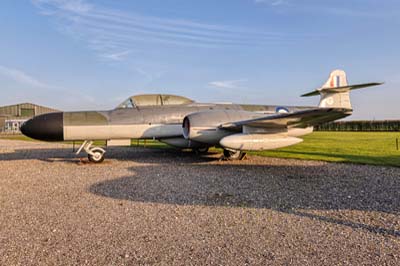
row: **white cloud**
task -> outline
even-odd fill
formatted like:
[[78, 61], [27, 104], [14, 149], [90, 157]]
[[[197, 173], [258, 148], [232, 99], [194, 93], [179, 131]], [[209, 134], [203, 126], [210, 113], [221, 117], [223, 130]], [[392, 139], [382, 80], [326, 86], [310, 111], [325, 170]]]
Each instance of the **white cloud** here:
[[233, 80], [215, 81], [209, 82], [208, 85], [215, 88], [222, 89], [236, 89], [243, 88], [239, 85], [242, 83], [248, 80], [244, 79], [239, 79], [237, 80]]
[[398, 12], [385, 12], [383, 13], [376, 10], [373, 12], [370, 10], [365, 9], [365, 6], [354, 6], [348, 7], [335, 3], [332, 5], [323, 1], [318, 2], [308, 1], [277, 0], [253, 0], [255, 4], [263, 4], [268, 5], [274, 7], [283, 7], [290, 8], [290, 10], [294, 12], [307, 13], [314, 13], [328, 15], [346, 17], [355, 17], [374, 18], [381, 19], [383, 18], [398, 17]]
[[127, 50], [128, 51], [118, 52], [109, 54], [105, 54], [99, 55], [103, 58], [115, 61], [122, 61], [126, 59], [126, 57], [132, 52]]
[[[220, 48], [244, 46], [260, 46], [271, 43], [279, 43], [288, 41], [289, 37], [279, 33], [260, 31], [247, 28], [196, 22], [192, 20], [164, 18], [141, 15], [136, 13], [117, 10], [103, 7], [93, 4], [89, 4], [83, 0], [32, 0], [33, 4], [40, 10], [42, 15], [50, 16], [57, 20], [59, 30], [75, 39], [85, 42], [99, 57], [114, 61], [122, 61], [127, 60], [128, 51], [133, 51], [148, 44], [161, 43], [165, 45], [204, 48]], [[294, 41], [291, 37], [289, 41]]]
[[[386, 16], [382, 16], [382, 14], [375, 12], [365, 11], [353, 9], [336, 7], [316, 7], [315, 9], [316, 11], [326, 13], [331, 15], [342, 16], [355, 17], [376, 18], [381, 18]], [[390, 14], [386, 14], [387, 17]]]
[[[50, 106], [59, 108], [63, 107], [67, 107], [69, 108], [75, 104], [94, 106], [96, 102], [94, 98], [83, 93], [79, 89], [79, 93], [71, 90], [52, 85], [42, 81], [28, 74], [21, 70], [0, 65], [0, 75], [21, 85], [18, 90], [14, 93], [15, 101], [33, 101], [49, 105]], [[59, 104], [64, 101], [64, 105], [58, 106], [54, 106], [55, 102]], [[47, 101], [44, 103], [41, 101]]]
[[83, 0], [32, 0], [33, 4], [40, 8], [45, 8], [46, 6], [57, 5], [60, 10], [69, 11], [69, 12], [78, 13], [85, 13], [89, 12], [92, 8], [92, 5], [89, 4]]
[[3, 66], [0, 65], [0, 75], [4, 76], [13, 80], [18, 83], [24, 84], [32, 87], [41, 88], [47, 88], [51, 87], [51, 86], [36, 79], [20, 70]]
[[278, 6], [287, 5], [288, 3], [288, 1], [284, 0], [255, 0], [253, 1], [257, 4], [268, 4], [272, 6]]

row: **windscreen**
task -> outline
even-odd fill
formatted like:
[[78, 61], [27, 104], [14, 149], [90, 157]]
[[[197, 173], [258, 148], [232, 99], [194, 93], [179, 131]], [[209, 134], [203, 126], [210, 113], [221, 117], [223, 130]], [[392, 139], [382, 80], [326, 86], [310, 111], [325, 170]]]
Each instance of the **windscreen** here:
[[116, 109], [124, 109], [133, 108], [135, 107], [133, 102], [132, 99], [133, 98], [129, 98], [127, 99], [119, 105], [118, 105]]

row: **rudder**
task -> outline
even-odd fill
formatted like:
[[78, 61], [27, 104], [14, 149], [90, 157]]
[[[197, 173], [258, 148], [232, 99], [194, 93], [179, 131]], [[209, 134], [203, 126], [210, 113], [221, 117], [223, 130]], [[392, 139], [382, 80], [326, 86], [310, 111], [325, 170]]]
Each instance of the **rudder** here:
[[336, 92], [331, 89], [343, 87], [347, 87], [348, 83], [347, 79], [346, 72], [342, 70], [335, 70], [331, 72], [329, 79], [325, 83], [320, 90], [321, 97], [319, 107], [326, 108], [339, 108], [352, 109], [349, 92], [348, 90], [341, 92]]

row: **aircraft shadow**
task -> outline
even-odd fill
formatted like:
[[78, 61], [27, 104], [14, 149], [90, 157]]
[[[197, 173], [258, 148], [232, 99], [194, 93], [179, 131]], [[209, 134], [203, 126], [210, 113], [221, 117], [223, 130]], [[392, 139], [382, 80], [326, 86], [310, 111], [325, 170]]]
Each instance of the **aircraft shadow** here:
[[[106, 162], [113, 159], [121, 161], [121, 160], [134, 161], [141, 163], [151, 162], [153, 158], [161, 162], [165, 160], [171, 160], [171, 158], [178, 160], [184, 160], [187, 162], [205, 162], [218, 160], [220, 153], [209, 153], [204, 156], [197, 155], [191, 152], [178, 150], [171, 148], [163, 148], [159, 149], [153, 148], [146, 148], [136, 147], [132, 148], [128, 147], [121, 147], [115, 148], [108, 148], [106, 155]], [[53, 148], [49, 149], [45, 148], [38, 149], [35, 148], [31, 149], [17, 149], [6, 152], [0, 153], [0, 161], [36, 160], [39, 160], [49, 162], [66, 162], [75, 163], [79, 161], [79, 158], [86, 158], [86, 154], [83, 152], [78, 156], [76, 156], [71, 148]], [[142, 155], [147, 154], [146, 157]]]
[[369, 163], [378, 165], [380, 164], [385, 165], [389, 165], [393, 167], [399, 167], [400, 165], [400, 154], [397, 156], [375, 156], [371, 155], [365, 156], [366, 155], [346, 154], [337, 154], [318, 152], [308, 152], [286, 151], [280, 151], [280, 153], [284, 153], [288, 155], [294, 154], [299, 155], [303, 155], [320, 156], [340, 159], [340, 161], [345, 162], [357, 162], [362, 164], [364, 162], [369, 162]]
[[[120, 148], [107, 151], [107, 159], [127, 160], [145, 164], [129, 168], [132, 174], [112, 180], [103, 181], [92, 185], [88, 188], [89, 192], [99, 196], [137, 202], [182, 205], [194, 205], [270, 209], [294, 215], [364, 230], [374, 233], [400, 237], [400, 232], [393, 224], [393, 228], [371, 225], [334, 215], [338, 210], [349, 210], [368, 212], [379, 212], [400, 217], [400, 168], [366, 166], [362, 165], [317, 163], [307, 164], [296, 164], [291, 160], [268, 164], [268, 158], [261, 165], [257, 158], [257, 165], [253, 159], [242, 162], [228, 162], [218, 163], [219, 154], [210, 154], [206, 156], [198, 156], [191, 153], [167, 149]], [[0, 160], [40, 160], [48, 162], [62, 161], [75, 164], [79, 161], [68, 147], [58, 149], [19, 149], [9, 153], [0, 153]], [[313, 210], [333, 211], [333, 215], [314, 214]]]
[[0, 153], [0, 161], [8, 161], [29, 160], [33, 160], [52, 161], [57, 159], [59, 161], [69, 161], [76, 157], [74, 155], [72, 152], [72, 149], [64, 148], [59, 148], [57, 149], [16, 149], [12, 151]]
[[[396, 216], [400, 214], [400, 178], [394, 178], [394, 174], [400, 174], [400, 170], [396, 168], [390, 168], [344, 164], [319, 164], [307, 166], [293, 165], [289, 159], [286, 165], [254, 165], [251, 161], [221, 164], [211, 163], [204, 163], [198, 158], [196, 163], [192, 159], [184, 158], [177, 162], [175, 158], [166, 156], [150, 166], [141, 166], [129, 168], [133, 175], [105, 181], [93, 185], [88, 189], [92, 193], [100, 196], [139, 202], [181, 205], [196, 205], [253, 208], [265, 208], [304, 217], [365, 230], [379, 234], [384, 234], [400, 237], [400, 230], [393, 228], [387, 228], [363, 223], [329, 215], [317, 215], [311, 211], [316, 210], [331, 211], [350, 210], [368, 212], [381, 212]], [[144, 156], [136, 159], [142, 162], [152, 162]]]

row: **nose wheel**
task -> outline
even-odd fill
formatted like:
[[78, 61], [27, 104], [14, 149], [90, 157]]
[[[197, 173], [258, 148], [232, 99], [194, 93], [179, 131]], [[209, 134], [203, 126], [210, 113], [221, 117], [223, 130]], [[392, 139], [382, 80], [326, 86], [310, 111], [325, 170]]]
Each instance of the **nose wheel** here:
[[88, 154], [88, 158], [90, 162], [97, 163], [101, 163], [104, 161], [105, 157], [105, 152], [106, 152], [103, 148], [99, 147], [93, 146], [93, 141], [84, 141], [81, 146], [76, 153], [77, 155], [83, 150]]
[[91, 153], [87, 155], [90, 162], [97, 163], [101, 163], [103, 162], [105, 158], [104, 153], [105, 155], [105, 151], [101, 148], [97, 147], [95, 147], [91, 149]]

